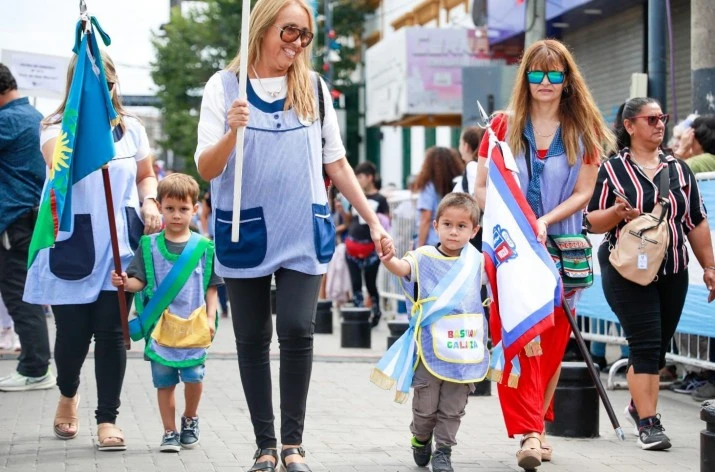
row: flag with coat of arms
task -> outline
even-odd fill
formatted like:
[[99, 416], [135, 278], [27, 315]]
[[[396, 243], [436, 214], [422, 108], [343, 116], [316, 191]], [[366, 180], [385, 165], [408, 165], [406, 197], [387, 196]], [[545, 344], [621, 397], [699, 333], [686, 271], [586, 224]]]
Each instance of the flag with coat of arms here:
[[490, 378], [500, 383], [504, 375], [508, 378], [508, 386], [516, 387], [520, 370], [518, 355], [523, 348], [528, 356], [540, 355], [539, 334], [554, 325], [554, 309], [561, 306], [562, 285], [560, 276], [545, 246], [537, 240], [537, 219], [521, 191], [516, 174], [518, 169], [507, 143], [498, 141], [492, 130], [488, 129], [489, 143], [487, 187], [485, 207], [483, 218], [483, 251], [485, 258], [485, 267], [492, 294], [492, 303], [490, 307], [490, 330], [494, 347], [490, 369]]

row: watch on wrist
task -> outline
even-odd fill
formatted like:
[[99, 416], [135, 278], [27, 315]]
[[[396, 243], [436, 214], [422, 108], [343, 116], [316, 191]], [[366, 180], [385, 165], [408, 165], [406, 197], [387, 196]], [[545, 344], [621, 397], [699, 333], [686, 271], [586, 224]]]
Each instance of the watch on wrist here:
[[158, 201], [156, 197], [156, 195], [148, 195], [144, 197], [143, 202], [144, 203], [148, 200], [152, 200], [157, 206], [158, 208]]

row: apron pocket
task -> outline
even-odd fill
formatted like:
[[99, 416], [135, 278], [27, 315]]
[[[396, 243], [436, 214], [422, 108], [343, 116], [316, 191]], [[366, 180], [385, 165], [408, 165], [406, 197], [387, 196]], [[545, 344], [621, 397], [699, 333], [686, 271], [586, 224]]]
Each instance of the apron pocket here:
[[129, 244], [132, 251], [136, 251], [139, 245], [139, 240], [143, 234], [144, 230], [144, 224], [139, 216], [136, 208], [132, 207], [125, 207], [126, 224]]
[[56, 242], [49, 252], [49, 264], [51, 273], [63, 280], [80, 280], [90, 275], [93, 271], [95, 263], [95, 248], [90, 214], [75, 214], [72, 234], [68, 239]]
[[240, 224], [239, 243], [231, 242], [231, 235], [233, 211], [216, 209], [215, 230], [215, 242], [216, 256], [219, 262], [224, 266], [231, 269], [244, 269], [256, 267], [265, 259], [267, 248], [267, 230], [262, 207], [257, 207], [240, 211]]
[[335, 228], [331, 216], [329, 208], [327, 204], [312, 204], [314, 236], [314, 241], [317, 259], [321, 263], [328, 263], [332, 258], [335, 248]]

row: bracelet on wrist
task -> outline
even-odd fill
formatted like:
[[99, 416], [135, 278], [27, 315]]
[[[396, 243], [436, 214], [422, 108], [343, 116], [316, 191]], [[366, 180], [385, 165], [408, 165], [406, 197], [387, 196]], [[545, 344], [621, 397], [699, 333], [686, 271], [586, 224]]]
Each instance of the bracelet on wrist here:
[[544, 217], [541, 217], [540, 219], [539, 217], [537, 221], [539, 221], [543, 222], [547, 229], [548, 229], [549, 224]]
[[704, 269], [702, 270], [711, 270], [715, 271], [715, 266], [706, 266], [702, 268]]

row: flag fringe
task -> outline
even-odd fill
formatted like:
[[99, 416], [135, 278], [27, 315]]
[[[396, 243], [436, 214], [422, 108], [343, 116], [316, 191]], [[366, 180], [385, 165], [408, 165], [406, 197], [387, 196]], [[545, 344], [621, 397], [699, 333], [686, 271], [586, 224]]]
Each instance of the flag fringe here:
[[406, 403], [409, 397], [409, 393], [407, 392], [396, 391], [394, 402], [402, 404]]
[[517, 388], [519, 379], [519, 375], [514, 373], [509, 374], [508, 384], [507, 382], [508, 387], [513, 388]]
[[395, 384], [395, 380], [390, 377], [380, 370], [375, 367], [371, 372], [370, 377], [370, 381], [379, 387], [385, 390], [391, 389]]
[[490, 367], [487, 373], [487, 378], [492, 381], [499, 383], [502, 381], [503, 375], [503, 371], [491, 368]]
[[540, 341], [531, 341], [525, 345], [524, 350], [527, 357], [531, 357], [542, 356], [543, 352]]

